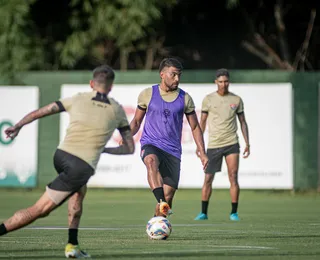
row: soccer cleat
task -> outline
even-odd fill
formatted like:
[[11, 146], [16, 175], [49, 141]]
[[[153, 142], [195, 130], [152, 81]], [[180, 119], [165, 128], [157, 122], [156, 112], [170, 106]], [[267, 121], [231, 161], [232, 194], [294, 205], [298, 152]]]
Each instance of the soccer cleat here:
[[156, 206], [156, 216], [160, 216], [167, 217], [172, 214], [173, 214], [173, 213], [168, 203], [166, 202], [162, 202], [164, 201], [160, 200], [160, 204], [159, 202]]
[[69, 243], [68, 243], [65, 248], [65, 254], [66, 258], [90, 258], [91, 256], [82, 250], [80, 249], [79, 245], [73, 245]]
[[207, 220], [208, 218], [207, 214], [201, 213], [200, 212], [194, 220]]
[[231, 213], [230, 216], [230, 220], [233, 221], [239, 221], [240, 219], [238, 215], [238, 213]]

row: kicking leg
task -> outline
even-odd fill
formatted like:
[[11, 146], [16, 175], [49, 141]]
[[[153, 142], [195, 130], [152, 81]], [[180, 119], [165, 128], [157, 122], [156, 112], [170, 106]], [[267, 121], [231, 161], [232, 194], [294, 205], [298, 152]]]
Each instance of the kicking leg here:
[[4, 222], [1, 226], [2, 226], [2, 234], [0, 232], [0, 235], [3, 235], [6, 233], [19, 229], [30, 224], [36, 220], [36, 219], [47, 216], [47, 215], [58, 206], [54, 203], [50, 197], [47, 191], [41, 196], [41, 197], [33, 206], [17, 211], [12, 217], [5, 221]]

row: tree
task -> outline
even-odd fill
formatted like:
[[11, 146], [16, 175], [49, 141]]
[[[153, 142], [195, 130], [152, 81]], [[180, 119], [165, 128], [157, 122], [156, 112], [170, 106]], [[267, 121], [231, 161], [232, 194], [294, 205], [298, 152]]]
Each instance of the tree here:
[[43, 62], [43, 50], [40, 39], [33, 29], [33, 23], [28, 19], [30, 7], [36, 0], [28, 0], [24, 1], [16, 0], [1, 0], [0, 17], [1, 17], [0, 30], [0, 50], [1, 48], [0, 57], [0, 72], [3, 78], [6, 78], [10, 83], [14, 83], [16, 80], [16, 72], [30, 69], [33, 65]]
[[[227, 0], [226, 5], [227, 9], [233, 9], [238, 8], [243, 13], [243, 17], [246, 22], [249, 29], [249, 35], [248, 40], [243, 40], [242, 45], [245, 49], [262, 60], [271, 68], [275, 69], [290, 70], [294, 71], [298, 70], [304, 70], [306, 65], [312, 70], [312, 66], [308, 59], [308, 49], [312, 34], [316, 15], [316, 9], [310, 9], [310, 15], [309, 22], [307, 26], [304, 40], [300, 47], [295, 54], [290, 50], [287, 35], [286, 24], [285, 26], [284, 17], [291, 6], [285, 6], [283, 0], [276, 0], [276, 2], [273, 6], [273, 18], [272, 25], [266, 23], [253, 15], [248, 13], [245, 7], [241, 5], [241, 0]], [[254, 2], [259, 6], [256, 7], [255, 14], [259, 14], [258, 10], [264, 8], [267, 3], [262, 0]], [[275, 27], [267, 33], [265, 27]], [[276, 45], [271, 43], [276, 41]]]
[[[60, 44], [61, 52], [61, 64], [72, 67], [81, 59], [87, 56], [99, 63], [106, 61], [110, 64], [115, 53], [119, 52], [120, 62], [120, 69], [124, 71], [128, 69], [128, 63], [130, 54], [141, 50], [145, 51], [147, 56], [145, 68], [151, 68], [154, 57], [154, 50], [161, 42], [153, 26], [155, 22], [162, 17], [161, 13], [162, 9], [171, 7], [178, 1], [172, 0], [165, 0], [161, 1], [151, 0], [120, 0], [110, 1], [88, 0], [73, 0], [71, 3], [73, 10], [70, 22], [73, 32], [68, 38], [65, 44]], [[150, 34], [154, 36], [149, 39]]]

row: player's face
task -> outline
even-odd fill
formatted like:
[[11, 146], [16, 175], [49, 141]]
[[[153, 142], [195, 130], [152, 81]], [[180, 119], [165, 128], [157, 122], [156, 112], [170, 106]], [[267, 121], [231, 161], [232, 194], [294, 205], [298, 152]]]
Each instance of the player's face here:
[[173, 91], [177, 89], [179, 85], [181, 74], [182, 72], [178, 69], [174, 67], [167, 67], [169, 68], [164, 68], [162, 72], [160, 74], [162, 80], [166, 87], [171, 91]]
[[229, 83], [229, 78], [226, 76], [222, 76], [218, 77], [215, 81], [216, 85], [217, 83], [218, 88], [218, 92], [221, 94], [226, 94], [228, 93]]

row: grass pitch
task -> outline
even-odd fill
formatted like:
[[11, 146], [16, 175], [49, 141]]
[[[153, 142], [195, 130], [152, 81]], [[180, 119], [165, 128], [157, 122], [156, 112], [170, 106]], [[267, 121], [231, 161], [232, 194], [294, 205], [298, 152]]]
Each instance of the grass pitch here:
[[[154, 241], [148, 240], [145, 230], [146, 223], [153, 215], [155, 200], [152, 193], [148, 190], [120, 189], [89, 189], [84, 205], [84, 212], [79, 233], [79, 239], [81, 247], [92, 255], [92, 259], [216, 259], [320, 259], [320, 194], [313, 193], [305, 194], [292, 194], [288, 192], [241, 191], [239, 207], [239, 215], [242, 221], [235, 223], [228, 220], [231, 205], [228, 190], [214, 190], [209, 208], [209, 221], [193, 221], [194, 217], [200, 212], [201, 191], [180, 189], [176, 194], [173, 208], [174, 214], [169, 218], [174, 229], [167, 241]], [[67, 241], [67, 206], [63, 205], [46, 218], [37, 221], [26, 228], [11, 233], [0, 238], [0, 259], [35, 259], [39, 260], [64, 259], [64, 247]], [[1, 189], [0, 193], [1, 203], [0, 222], [11, 216], [15, 211], [33, 204], [41, 194], [39, 190], [29, 191]]]

